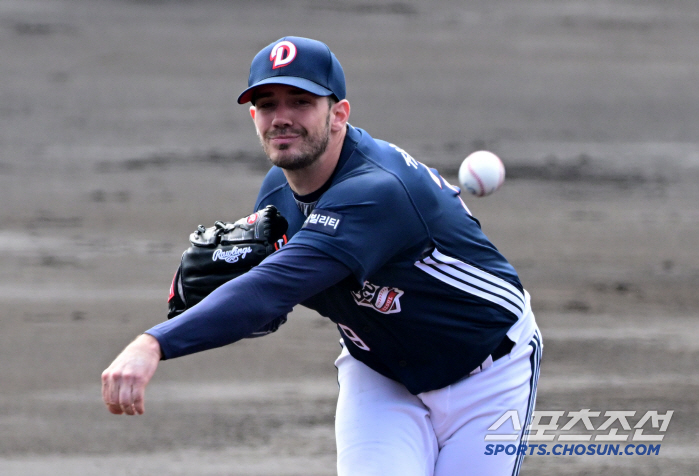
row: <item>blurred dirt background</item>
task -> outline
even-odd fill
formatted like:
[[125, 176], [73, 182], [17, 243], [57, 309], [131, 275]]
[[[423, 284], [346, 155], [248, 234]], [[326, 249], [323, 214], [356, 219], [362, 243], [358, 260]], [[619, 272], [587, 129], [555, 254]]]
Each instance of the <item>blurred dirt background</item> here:
[[353, 124], [397, 144], [454, 181], [459, 162], [471, 151], [487, 147], [504, 158], [508, 179], [499, 193], [483, 199], [464, 197], [490, 237], [519, 270], [546, 340], [537, 410], [629, 410], [675, 412], [658, 456], [529, 456], [522, 475], [685, 475], [698, 473], [699, 307], [699, 11], [695, 0], [431, 0], [170, 1], [166, 0], [0, 0], [0, 475], [334, 475], [334, 424], [336, 331], [329, 321], [300, 308], [277, 334], [162, 364], [149, 389], [146, 415], [136, 418], [111, 416], [100, 403], [99, 374], [134, 336], [165, 318], [167, 288], [189, 233], [200, 223], [235, 219], [249, 213], [266, 167], [246, 109], [234, 101], [246, 84], [250, 60], [259, 49], [285, 35], [310, 36], [328, 43], [345, 67]]

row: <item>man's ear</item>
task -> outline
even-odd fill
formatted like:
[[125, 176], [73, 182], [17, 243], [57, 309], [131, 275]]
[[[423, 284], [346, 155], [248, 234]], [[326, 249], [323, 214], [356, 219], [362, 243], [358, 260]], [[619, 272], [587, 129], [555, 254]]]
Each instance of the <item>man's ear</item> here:
[[333, 118], [331, 126], [331, 130], [335, 132], [339, 131], [344, 130], [349, 119], [350, 111], [350, 106], [349, 102], [345, 98], [332, 106], [331, 111], [333, 115]]
[[[256, 111], [255, 106], [250, 106], [249, 110], [250, 112], [251, 117], [254, 123], [255, 119]], [[256, 124], [255, 125], [256, 134], [259, 136], [260, 136], [260, 132]]]

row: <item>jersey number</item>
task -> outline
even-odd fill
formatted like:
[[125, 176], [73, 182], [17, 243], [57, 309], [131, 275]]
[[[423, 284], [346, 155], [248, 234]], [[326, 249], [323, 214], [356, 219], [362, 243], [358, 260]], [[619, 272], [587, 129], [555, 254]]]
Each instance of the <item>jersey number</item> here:
[[[430, 177], [439, 188], [442, 189], [442, 183], [435, 173], [427, 166], [416, 160], [405, 151], [394, 144], [388, 144], [401, 154], [407, 165], [417, 169], [419, 164], [424, 166]], [[455, 192], [461, 204], [468, 214], [472, 215], [469, 209], [460, 197], [460, 190], [450, 184], [442, 178], [442, 180], [448, 188]]]

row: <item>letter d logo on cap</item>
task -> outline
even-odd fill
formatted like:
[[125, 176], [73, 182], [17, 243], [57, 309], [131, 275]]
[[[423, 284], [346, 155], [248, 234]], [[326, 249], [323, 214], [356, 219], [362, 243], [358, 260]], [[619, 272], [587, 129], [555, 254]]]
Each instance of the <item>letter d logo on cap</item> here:
[[279, 68], [287, 65], [295, 59], [297, 50], [295, 45], [289, 41], [281, 41], [272, 48], [270, 56], [270, 61], [273, 61], [273, 69]]

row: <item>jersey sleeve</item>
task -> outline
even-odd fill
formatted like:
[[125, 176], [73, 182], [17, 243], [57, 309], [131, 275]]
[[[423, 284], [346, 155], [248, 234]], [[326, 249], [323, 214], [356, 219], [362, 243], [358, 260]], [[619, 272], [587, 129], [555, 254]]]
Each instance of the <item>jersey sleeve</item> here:
[[417, 259], [429, 241], [429, 232], [410, 196], [398, 179], [387, 173], [374, 172], [356, 176], [342, 183], [335, 185], [322, 197], [314, 211], [308, 216], [301, 229], [290, 242], [310, 246], [338, 259], [348, 267], [361, 284], [376, 271], [396, 257]]
[[350, 270], [341, 262], [318, 250], [304, 246], [290, 244], [266, 258], [261, 264], [247, 273], [219, 287], [199, 303], [175, 318], [157, 325], [145, 332], [156, 338], [160, 344], [164, 360], [227, 345], [249, 336], [277, 318], [290, 312], [294, 306], [350, 275]]

